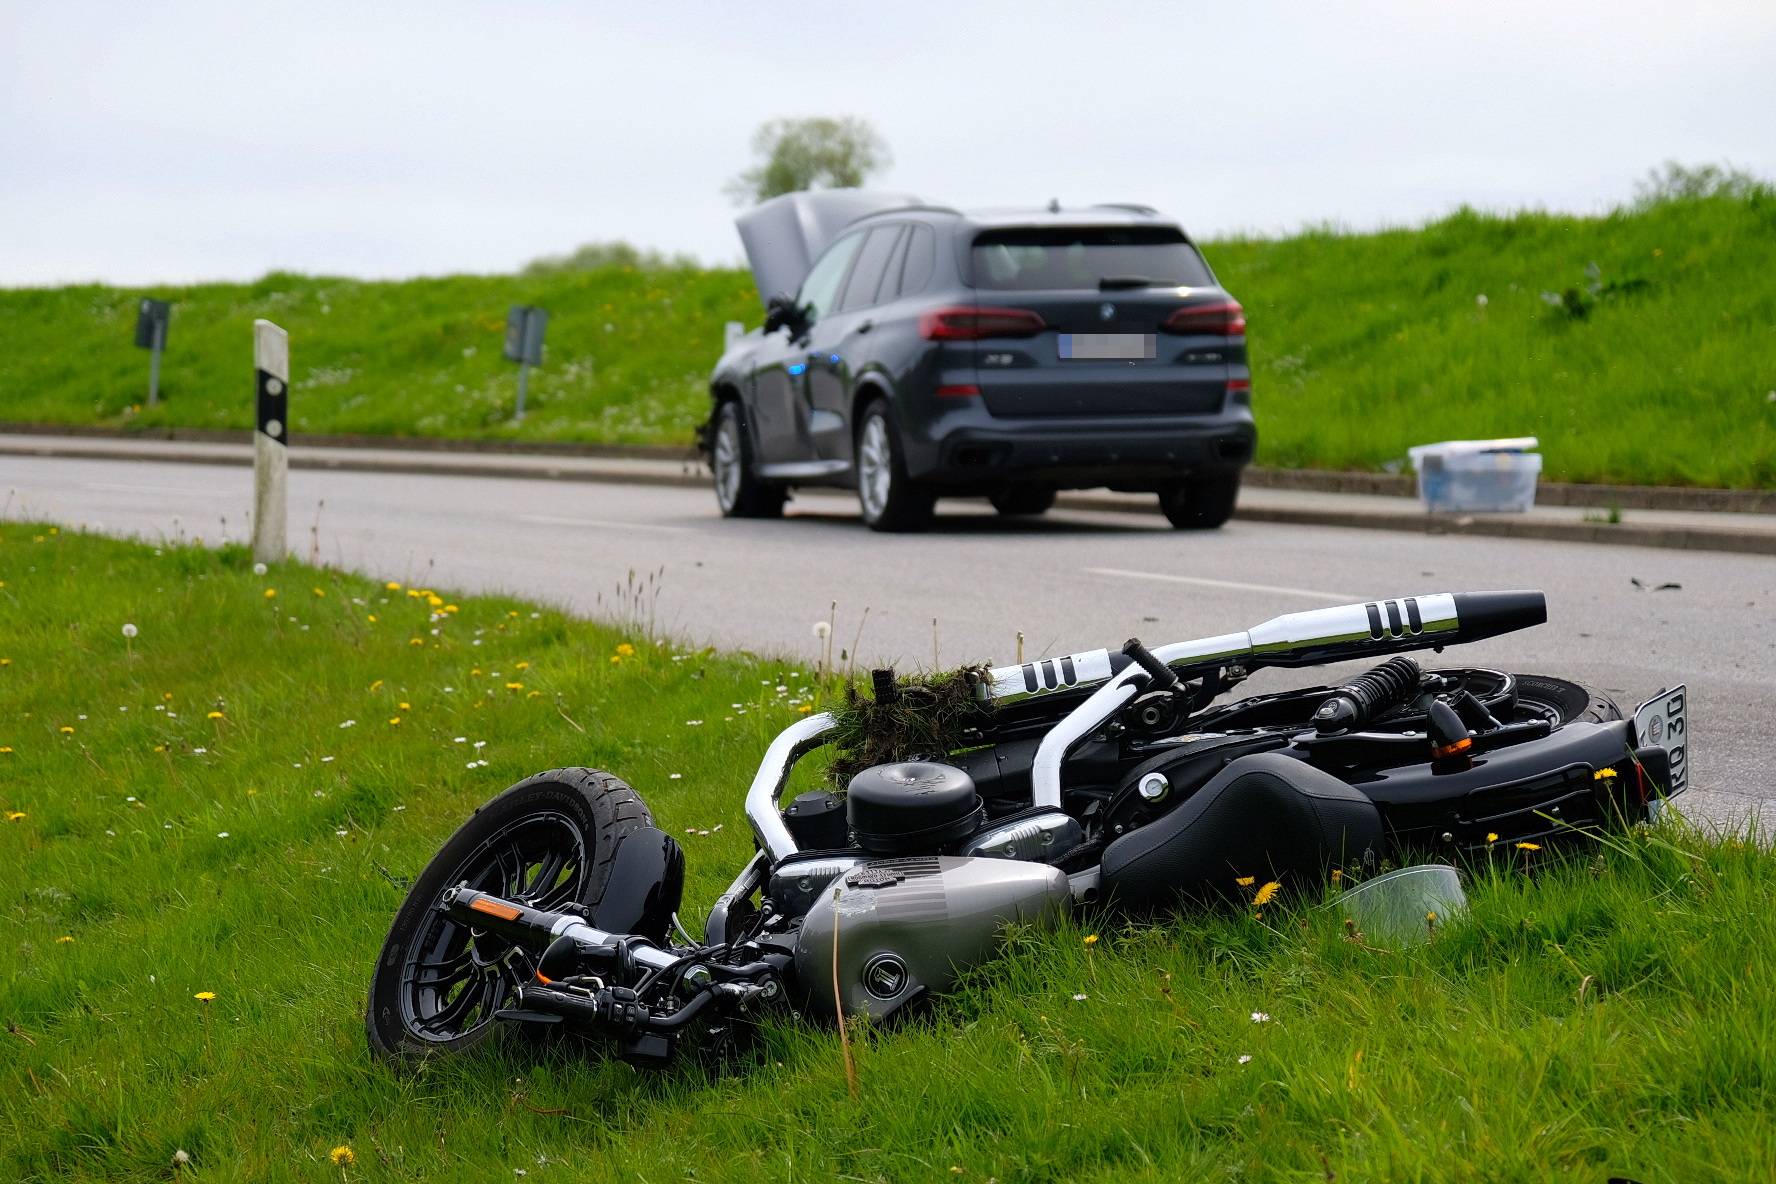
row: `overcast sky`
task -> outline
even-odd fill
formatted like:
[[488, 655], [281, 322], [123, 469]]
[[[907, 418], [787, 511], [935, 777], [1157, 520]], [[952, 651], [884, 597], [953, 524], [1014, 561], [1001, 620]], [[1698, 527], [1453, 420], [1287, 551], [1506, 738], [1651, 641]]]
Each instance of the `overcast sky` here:
[[1776, 177], [1776, 0], [1538, 0], [1141, 4], [793, 4], [397, 3], [0, 0], [0, 284], [250, 278], [275, 268], [366, 276], [500, 270], [590, 240], [622, 238], [723, 263], [741, 257], [722, 183], [749, 163], [749, 136], [760, 121], [784, 115], [858, 115], [873, 121], [891, 145], [895, 164], [875, 183], [963, 206], [1133, 200], [1159, 205], [1198, 235], [1277, 231], [1328, 220], [1358, 227], [1423, 220], [1459, 204], [1597, 211], [1632, 195], [1634, 181], [1661, 160], [1724, 161]]

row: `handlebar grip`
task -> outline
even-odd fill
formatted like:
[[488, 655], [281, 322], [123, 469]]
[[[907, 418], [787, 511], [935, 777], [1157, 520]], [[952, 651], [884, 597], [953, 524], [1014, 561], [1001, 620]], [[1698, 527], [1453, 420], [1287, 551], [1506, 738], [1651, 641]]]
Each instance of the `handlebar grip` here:
[[1158, 659], [1137, 638], [1131, 638], [1124, 645], [1122, 653], [1129, 657], [1149, 675], [1153, 688], [1157, 690], [1172, 690], [1180, 683], [1178, 677], [1171, 669]]

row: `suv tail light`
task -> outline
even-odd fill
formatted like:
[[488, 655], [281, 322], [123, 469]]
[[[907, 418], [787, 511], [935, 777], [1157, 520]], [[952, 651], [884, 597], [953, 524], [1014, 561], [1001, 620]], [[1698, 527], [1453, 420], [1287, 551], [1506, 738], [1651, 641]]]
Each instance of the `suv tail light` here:
[[1191, 335], [1245, 336], [1246, 322], [1241, 305], [1233, 300], [1184, 306], [1173, 312], [1161, 326], [1167, 333]]
[[941, 308], [923, 313], [920, 318], [920, 333], [926, 340], [953, 340], [964, 341], [1003, 337], [1029, 337], [1041, 333], [1048, 326], [1039, 314], [1026, 310], [980, 306], [957, 306]]

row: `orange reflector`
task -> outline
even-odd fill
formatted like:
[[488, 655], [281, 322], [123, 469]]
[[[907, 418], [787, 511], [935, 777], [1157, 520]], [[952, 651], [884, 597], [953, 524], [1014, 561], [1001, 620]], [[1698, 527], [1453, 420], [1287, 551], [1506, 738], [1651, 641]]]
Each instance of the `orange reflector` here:
[[503, 920], [512, 921], [518, 920], [522, 914], [520, 908], [510, 905], [501, 903], [485, 898], [478, 898], [469, 905], [470, 909], [490, 915]]
[[1434, 759], [1445, 759], [1462, 754], [1469, 750], [1473, 745], [1472, 737], [1464, 737], [1447, 745], [1432, 748], [1432, 755]]
[[539, 970], [533, 973], [536, 980], [545, 985], [552, 985], [554, 980], [545, 975]]

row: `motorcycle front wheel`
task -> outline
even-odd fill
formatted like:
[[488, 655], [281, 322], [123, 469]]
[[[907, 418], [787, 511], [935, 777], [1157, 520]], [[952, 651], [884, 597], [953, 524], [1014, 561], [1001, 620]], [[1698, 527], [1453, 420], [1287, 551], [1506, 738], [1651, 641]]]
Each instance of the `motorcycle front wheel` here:
[[511, 1002], [517, 987], [535, 974], [532, 956], [520, 947], [452, 920], [437, 908], [443, 890], [459, 884], [552, 911], [574, 903], [594, 909], [605, 894], [618, 847], [627, 835], [654, 822], [640, 796], [622, 780], [595, 769], [567, 768], [532, 775], [485, 804], [451, 836], [418, 877], [393, 922], [373, 972], [366, 1009], [367, 1038], [374, 1053], [392, 1059], [470, 1048], [492, 1034], [494, 1013]]

